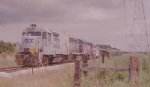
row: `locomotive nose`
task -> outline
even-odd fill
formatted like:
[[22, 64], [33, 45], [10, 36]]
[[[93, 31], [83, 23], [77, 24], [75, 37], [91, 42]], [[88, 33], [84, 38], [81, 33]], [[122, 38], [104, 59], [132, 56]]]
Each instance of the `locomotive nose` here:
[[[37, 52], [38, 46], [39, 44], [38, 44], [37, 37], [34, 36], [25, 36], [25, 37], [23, 37], [23, 47], [24, 47], [24, 49], [26, 49], [26, 51], [31, 53], [34, 54], [35, 52]], [[25, 50], [24, 51], [25, 51]]]

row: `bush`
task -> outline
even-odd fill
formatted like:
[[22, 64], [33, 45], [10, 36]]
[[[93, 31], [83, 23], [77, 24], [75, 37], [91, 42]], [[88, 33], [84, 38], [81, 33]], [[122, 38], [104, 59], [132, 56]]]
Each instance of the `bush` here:
[[13, 53], [15, 49], [15, 45], [16, 47], [15, 43], [5, 42], [1, 40], [0, 43], [0, 54], [4, 52], [9, 53]]

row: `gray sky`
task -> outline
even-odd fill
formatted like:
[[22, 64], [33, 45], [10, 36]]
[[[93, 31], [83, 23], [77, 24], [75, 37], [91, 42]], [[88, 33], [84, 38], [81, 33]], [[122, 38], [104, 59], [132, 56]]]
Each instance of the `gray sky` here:
[[[127, 50], [128, 48], [128, 43], [127, 39], [128, 39], [127, 35], [129, 32], [125, 27], [123, 1], [125, 0], [0, 0], [0, 40], [10, 41], [14, 42], [18, 40], [16, 38], [20, 36], [21, 31], [28, 26], [33, 23], [35, 23], [45, 28], [48, 28], [54, 30], [61, 31], [65, 31], [72, 35], [73, 36], [81, 38], [95, 43], [104, 44], [109, 44], [113, 46], [123, 50]], [[144, 3], [145, 4], [146, 16], [148, 16], [149, 12], [148, 9], [150, 2], [149, 0], [145, 0]], [[130, 10], [128, 10], [132, 7], [133, 3], [128, 1], [127, 10], [129, 14], [132, 14]], [[148, 20], [149, 22], [149, 17], [147, 17], [147, 22]], [[128, 18], [131, 15], [127, 15]]]

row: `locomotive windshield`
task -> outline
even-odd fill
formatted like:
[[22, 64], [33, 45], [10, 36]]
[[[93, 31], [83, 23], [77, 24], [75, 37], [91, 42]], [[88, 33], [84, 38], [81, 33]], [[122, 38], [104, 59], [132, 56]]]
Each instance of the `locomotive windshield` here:
[[28, 32], [28, 35], [35, 36], [41, 36], [41, 32]]
[[23, 36], [41, 36], [41, 32], [26, 32], [28, 33], [24, 32], [23, 31]]

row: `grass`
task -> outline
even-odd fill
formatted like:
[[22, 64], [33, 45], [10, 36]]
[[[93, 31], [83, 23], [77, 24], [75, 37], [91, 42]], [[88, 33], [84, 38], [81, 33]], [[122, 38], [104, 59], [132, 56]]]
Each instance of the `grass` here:
[[3, 53], [1, 54], [0, 55], [0, 68], [10, 67], [15, 66], [17, 66], [15, 62], [15, 58], [13, 54]]
[[4, 78], [0, 78], [0, 87], [70, 87], [72, 85], [73, 79], [72, 80], [73, 74], [70, 72], [72, 72], [72, 68], [68, 66], [64, 68], [59, 70], [48, 71], [41, 73], [34, 73], [32, 76], [31, 73], [27, 75], [21, 76], [14, 78], [7, 78], [9, 79]]
[[[95, 73], [89, 73], [88, 77], [83, 77], [82, 81], [83, 83], [82, 82], [82, 87], [129, 87], [129, 83], [128, 72], [119, 72], [121, 73], [117, 72], [118, 73], [112, 72], [105, 72], [107, 73], [101, 72], [97, 72]], [[89, 66], [109, 67], [128, 67], [129, 58], [128, 55], [125, 55], [121, 56], [114, 56], [109, 59], [106, 58], [105, 61], [104, 65], [103, 63], [102, 65], [101, 60], [93, 61], [95, 62], [90, 62], [90, 65]]]
[[[31, 75], [31, 73], [26, 75], [20, 76], [13, 78], [0, 78], [0, 87], [72, 87], [73, 85], [74, 67], [75, 66], [65, 66], [65, 67], [58, 70], [48, 71], [46, 71], [42, 73], [38, 72]], [[99, 72], [92, 73], [94, 72], [90, 72], [87, 77], [86, 77], [82, 75], [82, 81], [81, 86], [84, 87], [130, 87], [129, 80], [129, 76], [128, 72], [121, 72], [123, 73], [116, 72], [118, 73], [109, 72], [105, 73], [101, 72], [97, 73]], [[150, 59], [148, 55], [140, 54], [139, 55], [140, 63], [139, 82], [139, 87], [150, 87], [150, 76], [149, 78], [150, 72]], [[124, 55], [120, 56], [114, 56], [109, 59], [106, 59], [106, 63], [102, 64], [100, 59], [93, 61], [89, 62], [90, 66], [109, 67], [128, 67], [129, 63], [129, 55]]]

